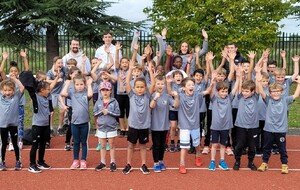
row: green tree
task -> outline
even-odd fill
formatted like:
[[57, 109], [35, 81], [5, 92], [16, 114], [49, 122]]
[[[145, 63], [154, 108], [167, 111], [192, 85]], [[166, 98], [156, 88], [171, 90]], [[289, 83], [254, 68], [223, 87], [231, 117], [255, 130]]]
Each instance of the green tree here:
[[201, 33], [201, 29], [207, 30], [209, 37], [209, 49], [218, 52], [229, 42], [237, 42], [240, 50], [248, 51], [249, 50], [260, 50], [268, 47], [277, 40], [278, 30], [280, 26], [276, 23], [287, 15], [292, 3], [290, 1], [274, 0], [234, 0], [236, 1], [228, 0], [154, 0], [152, 7], [145, 8], [144, 12], [148, 14], [148, 18], [154, 22], [153, 30], [160, 30], [165, 27], [168, 28], [168, 38], [177, 43], [187, 40], [193, 46], [201, 43], [202, 38]]
[[39, 40], [40, 34], [46, 34], [47, 64], [49, 69], [51, 67], [53, 57], [59, 55], [59, 46], [58, 35], [61, 33], [67, 33], [71, 36], [75, 36], [88, 41], [94, 45], [99, 45], [102, 41], [102, 32], [106, 30], [112, 30], [114, 33], [119, 34], [128, 30], [139, 24], [126, 21], [119, 17], [106, 15], [105, 10], [111, 6], [111, 2], [106, 2], [102, 0], [28, 0], [24, 1], [8, 0], [1, 0], [0, 5], [0, 43], [3, 45], [16, 48], [22, 48], [27, 47], [32, 40]]

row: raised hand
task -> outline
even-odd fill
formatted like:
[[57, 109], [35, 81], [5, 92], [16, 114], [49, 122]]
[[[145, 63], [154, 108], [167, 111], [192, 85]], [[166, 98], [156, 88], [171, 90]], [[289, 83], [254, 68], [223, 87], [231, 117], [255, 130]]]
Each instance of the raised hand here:
[[203, 35], [204, 39], [208, 39], [208, 35], [206, 31], [203, 29], [202, 30], [202, 37]]
[[285, 50], [281, 50], [280, 53], [281, 57], [284, 58], [286, 57], [286, 51]]
[[120, 50], [122, 47], [121, 43], [118, 41], [117, 41], [115, 45], [116, 49], [116, 50]]
[[138, 51], [138, 47], [139, 47], [137, 43], [134, 43], [133, 45], [133, 49], [137, 51]]
[[248, 51], [247, 57], [248, 55], [249, 59], [254, 59], [256, 55], [256, 52], [254, 51]]
[[9, 54], [8, 52], [3, 52], [2, 55], [3, 60], [6, 60], [8, 58]]
[[156, 92], [155, 95], [154, 99], [156, 100], [160, 97], [160, 93]]
[[20, 54], [20, 56], [24, 58], [25, 57], [27, 56], [25, 50], [23, 49], [21, 49]]
[[162, 37], [165, 38], [167, 33], [167, 29], [165, 27], [161, 32]]
[[296, 56], [292, 57], [292, 60], [295, 62], [299, 62], [299, 60], [300, 56], [298, 55], [294, 55]]

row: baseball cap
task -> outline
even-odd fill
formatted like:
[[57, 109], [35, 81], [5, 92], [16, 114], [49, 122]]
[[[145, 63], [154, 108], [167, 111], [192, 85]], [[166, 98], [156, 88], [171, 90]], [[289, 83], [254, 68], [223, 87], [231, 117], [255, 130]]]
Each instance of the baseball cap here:
[[112, 86], [110, 82], [105, 82], [107, 81], [103, 82], [100, 84], [100, 90], [105, 89], [111, 90], [112, 88]]

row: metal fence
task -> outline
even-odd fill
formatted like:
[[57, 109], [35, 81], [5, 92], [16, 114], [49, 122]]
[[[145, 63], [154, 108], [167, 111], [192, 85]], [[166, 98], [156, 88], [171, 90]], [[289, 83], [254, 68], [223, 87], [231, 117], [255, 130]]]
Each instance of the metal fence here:
[[[288, 62], [287, 69], [287, 74], [292, 74], [293, 70], [293, 66], [292, 62], [290, 58], [295, 55], [300, 53], [300, 36], [297, 34], [291, 34], [283, 33], [278, 36], [278, 42], [274, 43], [272, 49], [272, 53], [269, 58], [276, 61], [280, 66], [281, 62], [280, 52], [283, 48], [287, 53]], [[31, 43], [27, 52], [31, 69], [34, 73], [39, 70], [47, 71], [48, 70], [46, 62], [46, 36], [41, 36], [40, 40]], [[154, 52], [158, 49], [158, 45], [156, 39], [152, 33], [142, 32], [139, 39], [139, 47], [145, 47], [149, 42], [155, 50]], [[122, 46], [122, 51], [123, 55], [130, 57], [132, 53], [131, 54], [130, 48], [133, 34], [129, 34], [122, 37], [116, 37], [115, 40], [121, 42]], [[59, 46], [60, 57], [68, 53], [70, 49], [69, 48], [70, 41], [72, 37], [65, 35], [60, 35], [59, 40], [60, 48]], [[0, 48], [0, 52], [8, 51], [10, 55], [8, 61], [13, 60], [20, 64], [19, 65], [20, 69], [23, 70], [23, 66], [21, 63], [21, 58], [19, 55], [19, 50], [14, 49], [1, 46]], [[80, 47], [89, 58], [94, 58], [95, 52], [98, 47], [94, 47], [90, 45], [87, 41], [80, 41]], [[143, 48], [139, 48], [139, 53], [142, 54]], [[5, 70], [9, 69], [9, 64], [6, 64]], [[103, 42], [99, 42], [99, 46], [101, 46]]]

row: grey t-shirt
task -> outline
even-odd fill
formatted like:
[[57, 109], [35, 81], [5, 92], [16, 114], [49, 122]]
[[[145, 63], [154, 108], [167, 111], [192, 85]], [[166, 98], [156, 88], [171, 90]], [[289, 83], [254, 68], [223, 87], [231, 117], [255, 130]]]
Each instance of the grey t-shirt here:
[[130, 109], [128, 121], [128, 125], [132, 128], [139, 129], [146, 129], [151, 127], [151, 117], [150, 102], [150, 98], [151, 96], [148, 90], [147, 89], [144, 95], [138, 96], [132, 88], [128, 94], [130, 102]]
[[[169, 125], [169, 117], [168, 119], [169, 111], [169, 106], [173, 106], [174, 104], [174, 99], [170, 95], [165, 92], [164, 91], [156, 101], [156, 105], [155, 108], [152, 109], [151, 122], [151, 130], [154, 131], [162, 131], [169, 130], [170, 126]], [[152, 94], [152, 100], [155, 96], [155, 93]]]
[[[66, 69], [64, 68], [63, 67], [60, 71], [60, 78], [64, 79], [60, 82], [57, 82], [53, 89], [52, 88], [51, 94], [60, 94], [63, 87], [64, 81], [65, 81], [66, 73]], [[56, 77], [52, 71], [52, 69], [50, 69], [47, 73], [47, 79], [50, 80], [54, 80]]]
[[275, 100], [270, 97], [271, 96], [266, 96], [265, 100], [266, 106], [267, 104], [266, 119], [264, 129], [264, 131], [280, 133], [286, 133], [288, 130], [288, 122], [287, 117], [288, 105], [292, 103], [293, 102], [293, 98], [292, 96], [288, 96], [286, 97], [282, 96], [279, 100]]
[[126, 88], [126, 77], [128, 70], [124, 71], [122, 69], [118, 69], [117, 72], [117, 94], [120, 95], [127, 95]]
[[[264, 121], [265, 121], [266, 117], [266, 112], [267, 108], [265, 103], [261, 96], [259, 96], [258, 105], [258, 116], [259, 120]], [[267, 87], [263, 89], [267, 96], [268, 94], [269, 96], [269, 90], [268, 85]]]
[[81, 124], [89, 122], [89, 108], [88, 103], [87, 90], [85, 89], [84, 91], [80, 92], [76, 92], [76, 90], [74, 89], [70, 89], [69, 87], [68, 92], [68, 98], [69, 96], [71, 100], [72, 112], [72, 116], [71, 123], [76, 124]]
[[[198, 84], [195, 83], [195, 87], [194, 91], [199, 94], [200, 93], [201, 93], [206, 90], [207, 84], [208, 83], [203, 80]], [[205, 101], [205, 97], [204, 95], [203, 100], [201, 104], [199, 104], [200, 108], [200, 113], [206, 112], [207, 110], [206, 104]]]
[[199, 113], [200, 108], [199, 106], [202, 102], [204, 100], [203, 97], [203, 93], [200, 93], [194, 92], [192, 96], [189, 96], [184, 93], [185, 92], [180, 92], [182, 93], [179, 93], [179, 98], [180, 102], [178, 110], [178, 120], [180, 128], [181, 129], [187, 129], [191, 130], [192, 129], [196, 129], [200, 127], [200, 117]]
[[231, 104], [233, 99], [233, 97], [232, 93], [231, 93], [223, 99], [219, 97], [217, 93], [211, 98], [212, 110], [212, 122], [211, 129], [214, 130], [227, 130], [232, 128], [233, 127], [232, 114], [232, 108]]
[[255, 93], [251, 96], [245, 99], [241, 93], [237, 96], [239, 101], [238, 108], [237, 117], [235, 122], [235, 126], [242, 128], [250, 129], [259, 127], [258, 112], [258, 101], [259, 97], [258, 94]]
[[38, 111], [37, 113], [33, 113], [32, 124], [32, 125], [43, 126], [48, 126], [50, 125], [49, 116], [50, 116], [49, 101], [48, 97], [41, 96], [36, 93], [38, 107]]
[[[178, 93], [178, 94], [182, 92], [182, 88], [181, 84], [178, 84], [174, 82], [173, 83], [172, 81], [171, 86], [172, 91], [174, 91]], [[177, 111], [179, 110], [171, 106], [168, 108], [172, 111]]]
[[17, 89], [16, 90], [15, 94], [11, 97], [9, 98], [4, 96], [0, 90], [0, 128], [6, 128], [9, 126], [18, 126], [19, 120], [19, 107], [20, 99], [23, 94]]

